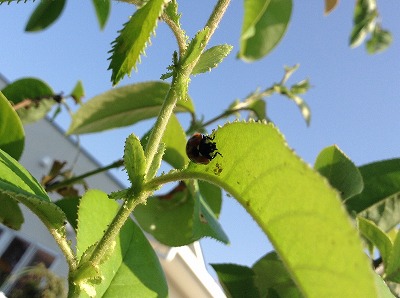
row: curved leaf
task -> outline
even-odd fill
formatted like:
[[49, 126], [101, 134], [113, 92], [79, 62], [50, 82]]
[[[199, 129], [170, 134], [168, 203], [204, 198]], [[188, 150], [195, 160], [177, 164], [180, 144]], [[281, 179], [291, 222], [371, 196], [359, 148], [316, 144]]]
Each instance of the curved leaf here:
[[53, 89], [44, 82], [35, 78], [24, 78], [15, 81], [5, 87], [2, 92], [15, 106], [25, 100], [32, 100], [37, 102], [30, 104], [29, 109], [23, 108], [18, 109], [17, 112], [24, 124], [36, 121], [42, 119], [50, 110], [55, 103]]
[[217, 67], [218, 64], [221, 63], [224, 58], [229, 55], [233, 47], [233, 46], [225, 44], [226, 45], [221, 45], [215, 46], [209, 49], [202, 53], [197, 63], [193, 69], [191, 74], [194, 75], [206, 72], [211, 71], [211, 69]]
[[241, 37], [239, 58], [246, 61], [252, 61], [260, 59], [269, 53], [277, 45], [284, 35], [288, 26], [290, 19], [292, 7], [292, 0], [247, 0], [245, 3], [245, 11]]
[[132, 188], [135, 193], [140, 191], [142, 185], [144, 180], [146, 162], [144, 152], [139, 139], [133, 134], [132, 134], [127, 137], [125, 144], [124, 155], [124, 164], [130, 181], [132, 185]]
[[15, 159], [17, 160], [21, 157], [23, 150], [24, 146], [25, 138], [24, 130], [20, 119], [15, 111], [5, 96], [0, 91], [0, 149], [6, 152]]
[[146, 205], [139, 205], [134, 209], [134, 214], [141, 227], [147, 232], [151, 234], [160, 242], [169, 246], [180, 246], [189, 244], [204, 237], [211, 237], [224, 243], [228, 243], [228, 238], [220, 226], [213, 211], [202, 197], [198, 191], [197, 186], [193, 186], [195, 191], [189, 190], [193, 185], [187, 186], [182, 182], [167, 194], [162, 196], [149, 197]]
[[389, 258], [393, 245], [389, 237], [371, 221], [358, 216], [357, 220], [360, 233], [378, 249], [382, 258], [385, 268], [387, 268]]
[[224, 125], [223, 127], [214, 132], [218, 150], [224, 157], [218, 156], [206, 165], [191, 163], [180, 174], [186, 177], [202, 179], [221, 186], [240, 202], [256, 221], [267, 235], [303, 294], [308, 297], [372, 297], [376, 295], [373, 277], [368, 260], [364, 254], [359, 237], [342, 206], [338, 195], [321, 176], [300, 160], [286, 144], [283, 138], [272, 125], [260, 123], [237, 123]]
[[33, 213], [37, 215], [50, 231], [51, 233], [55, 234], [59, 237], [65, 237], [66, 235], [65, 225], [66, 219], [65, 215], [60, 208], [50, 201], [50, 199], [45, 191], [42, 187], [31, 174], [16, 161], [3, 151], [0, 149], [0, 195], [4, 195], [16, 200], [28, 207]]
[[111, 82], [115, 85], [126, 75], [130, 75], [132, 68], [136, 68], [137, 63], [140, 62], [140, 57], [150, 39], [151, 33], [155, 30], [158, 19], [162, 12], [164, 4], [164, 0], [149, 0], [145, 5], [136, 11], [120, 32], [120, 34], [113, 43], [111, 61], [109, 67], [112, 71]]
[[224, 290], [228, 297], [262, 297], [259, 292], [255, 284], [256, 276], [252, 269], [245, 266], [238, 265], [234, 264], [213, 264], [211, 265], [216, 272], [219, 280]]
[[31, 32], [44, 30], [48, 27], [54, 22], [56, 21], [61, 14], [65, 5], [66, 0], [59, 0], [55, 1], [51, 0], [44, 0], [40, 2], [31, 16], [26, 26], [25, 31]]
[[277, 252], [270, 252], [264, 256], [255, 263], [252, 268], [257, 277], [255, 280], [257, 286], [260, 292], [260, 297], [270, 297], [267, 295], [273, 291], [277, 293], [279, 297], [285, 297], [298, 298], [303, 297], [299, 291], [299, 290], [286, 269], [282, 261], [276, 253]]
[[[163, 82], [155, 81], [153, 82], [147, 82], [116, 88], [94, 97], [87, 102], [73, 115], [71, 124], [68, 130], [67, 134], [80, 134], [97, 132], [109, 129], [131, 125], [139, 121], [157, 116], [158, 115], [166, 95], [171, 85]], [[195, 112], [192, 102], [189, 98], [187, 101], [179, 100], [175, 108], [175, 112]]]
[[364, 181], [364, 188], [362, 192], [346, 201], [346, 206], [350, 213], [355, 213], [374, 221], [383, 231], [388, 231], [398, 224], [400, 223], [400, 159], [391, 159], [372, 163], [359, 167], [359, 169]]
[[361, 192], [363, 188], [363, 182], [362, 177], [358, 169], [350, 159], [336, 146], [331, 146], [322, 150], [318, 156], [315, 163], [314, 168], [327, 178], [331, 185], [340, 191], [341, 197], [345, 200]]
[[[157, 257], [151, 246], [141, 230], [130, 218], [129, 218], [121, 230], [119, 237], [116, 240], [116, 245], [113, 253], [106, 262], [100, 265], [100, 271], [103, 277], [102, 283], [94, 285], [98, 297], [133, 297], [167, 297], [168, 290], [164, 275]], [[80, 258], [84, 252], [101, 238], [105, 230], [117, 212], [118, 208], [118, 203], [108, 199], [106, 194], [97, 190], [89, 190], [82, 198], [79, 207], [78, 219], [77, 246], [77, 254]]]
[[0, 193], [0, 223], [10, 228], [16, 230], [20, 230], [21, 226], [24, 221], [23, 215], [20, 208], [19, 207], [18, 202], [8, 196], [4, 195]]
[[325, 2], [324, 14], [327, 15], [331, 13], [337, 6], [339, 2], [339, 0], [327, 0], [323, 1]]

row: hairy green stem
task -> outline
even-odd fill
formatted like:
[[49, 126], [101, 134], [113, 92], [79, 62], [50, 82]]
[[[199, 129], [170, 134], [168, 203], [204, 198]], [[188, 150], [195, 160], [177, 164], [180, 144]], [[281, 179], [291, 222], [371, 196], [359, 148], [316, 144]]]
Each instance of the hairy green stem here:
[[70, 245], [64, 235], [62, 235], [56, 230], [52, 228], [48, 228], [51, 234], [57, 243], [58, 245], [65, 257], [70, 270], [75, 270], [76, 266], [77, 266], [76, 257], [73, 251], [72, 250]]
[[175, 36], [176, 39], [178, 44], [179, 50], [179, 57], [181, 57], [185, 51], [187, 46], [186, 43], [186, 35], [184, 31], [164, 13], [162, 17], [162, 18], [165, 22], [170, 28]]
[[[196, 64], [200, 56], [200, 54], [189, 67], [177, 69], [177, 73], [173, 78], [171, 87], [165, 99], [153, 129], [149, 137], [145, 152], [146, 160], [146, 173], [148, 172], [152, 164], [154, 157], [157, 152], [160, 143], [168, 122], [178, 99], [182, 96], [186, 96], [186, 94], [181, 94], [180, 90], [185, 90], [184, 85], [188, 83], [189, 77], [193, 68]], [[231, 0], [219, 0], [206, 24], [209, 29], [208, 34], [205, 39], [205, 41], [202, 45], [201, 52], [203, 51], [211, 37], [215, 31]]]
[[115, 240], [124, 224], [129, 217], [136, 206], [143, 203], [146, 200], [150, 193], [148, 192], [142, 191], [138, 196], [127, 199], [120, 208], [113, 220], [108, 227], [103, 236], [93, 251], [90, 261], [90, 266], [96, 266], [100, 264], [104, 256], [107, 252], [112, 246], [113, 241]]

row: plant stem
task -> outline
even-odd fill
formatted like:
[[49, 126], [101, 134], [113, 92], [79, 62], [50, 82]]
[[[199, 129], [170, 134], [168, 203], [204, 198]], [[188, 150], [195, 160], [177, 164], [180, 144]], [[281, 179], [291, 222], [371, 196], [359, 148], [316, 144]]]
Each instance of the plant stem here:
[[165, 22], [170, 28], [175, 36], [176, 39], [178, 44], [179, 50], [179, 57], [181, 57], [186, 49], [186, 35], [184, 31], [164, 13], [162, 17]]
[[[177, 74], [173, 76], [171, 87], [165, 99], [153, 129], [149, 137], [145, 152], [146, 160], [146, 168], [145, 173], [148, 173], [160, 143], [168, 122], [179, 97], [186, 96], [186, 94], [181, 94], [180, 90], [187, 90], [183, 87], [189, 82], [189, 77], [193, 68], [196, 64], [200, 56], [200, 54], [189, 67], [181, 68], [177, 67]], [[202, 52], [218, 26], [218, 25], [230, 2], [230, 0], [219, 0], [206, 24], [209, 30], [201, 49]]]
[[120, 230], [136, 206], [142, 203], [146, 200], [150, 193], [143, 191], [136, 197], [128, 198], [121, 207], [111, 223], [108, 227], [103, 236], [94, 250], [91, 259], [90, 263], [96, 265], [100, 263], [107, 250], [111, 247], [111, 243], [115, 240], [120, 231]]
[[86, 178], [108, 170], [110, 169], [119, 167], [123, 165], [123, 160], [121, 159], [111, 164], [97, 169], [83, 174], [78, 176], [73, 177], [73, 178], [62, 181], [61, 182], [52, 184], [46, 187], [46, 191], [50, 192], [73, 184], [78, 181], [82, 180]]

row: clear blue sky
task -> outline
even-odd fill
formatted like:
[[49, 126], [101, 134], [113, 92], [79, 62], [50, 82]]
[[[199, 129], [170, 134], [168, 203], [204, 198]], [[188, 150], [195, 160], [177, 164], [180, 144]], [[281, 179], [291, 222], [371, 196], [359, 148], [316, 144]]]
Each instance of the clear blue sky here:
[[[378, 1], [384, 27], [392, 32], [394, 39], [392, 46], [384, 53], [372, 56], [366, 53], [363, 46], [353, 50], [348, 47], [348, 41], [352, 26], [353, 1], [342, 1], [337, 9], [327, 17], [323, 17], [323, 1], [316, 1], [295, 1], [292, 20], [287, 33], [280, 45], [269, 56], [258, 62], [249, 65], [236, 59], [242, 16], [243, 1], [232, 1], [227, 13], [218, 30], [211, 41], [211, 45], [226, 43], [235, 46], [232, 54], [216, 69], [209, 73], [197, 76], [192, 79], [189, 92], [195, 103], [199, 115], [204, 114], [206, 120], [216, 116], [234, 100], [243, 98], [258, 87], [265, 88], [281, 79], [284, 65], [302, 64], [300, 68], [288, 83], [294, 83], [308, 77], [313, 87], [304, 97], [312, 111], [311, 126], [307, 127], [295, 105], [283, 98], [275, 96], [268, 100], [268, 114], [285, 136], [290, 146], [307, 162], [313, 164], [318, 152], [328, 145], [336, 144], [358, 165], [378, 160], [399, 157], [400, 65], [400, 52], [399, 1]], [[56, 92], [69, 93], [78, 79], [83, 81], [88, 99], [111, 88], [110, 74], [107, 70], [110, 44], [116, 36], [116, 32], [135, 10], [128, 5], [114, 1], [110, 18], [104, 31], [100, 32], [90, 0], [69, 1], [62, 17], [45, 32], [30, 34], [22, 32], [35, 3], [0, 5], [0, 72], [11, 81], [23, 77], [31, 76], [40, 78], [49, 83]], [[202, 242], [206, 261], [211, 263], [228, 262], [250, 265], [271, 249], [266, 238], [242, 208], [232, 198], [225, 198], [220, 220], [231, 241], [231, 245], [227, 247], [210, 239]], [[164, 24], [160, 24], [151, 46], [146, 51], [148, 57], [143, 57], [138, 72], [123, 81], [120, 85], [151, 80], [157, 80], [171, 61], [171, 54], [176, 48], [172, 34]], [[108, 164], [122, 155], [124, 139], [131, 131], [140, 136], [151, 127], [153, 120], [132, 127], [81, 137], [82, 145], [103, 164]], [[191, 37], [204, 24], [215, 1], [180, 1], [183, 27]], [[69, 117], [65, 113], [58, 118], [58, 123], [66, 129], [69, 124]], [[125, 180], [124, 172], [114, 171], [118, 177]], [[183, 117], [184, 124], [187, 128], [188, 117]]]

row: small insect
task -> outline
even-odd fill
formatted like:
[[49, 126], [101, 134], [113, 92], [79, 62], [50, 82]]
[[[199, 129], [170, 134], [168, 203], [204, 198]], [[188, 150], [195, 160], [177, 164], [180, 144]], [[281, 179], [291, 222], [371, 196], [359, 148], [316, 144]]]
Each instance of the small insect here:
[[207, 164], [219, 154], [222, 158], [222, 154], [217, 151], [216, 143], [214, 141], [215, 136], [212, 137], [198, 133], [195, 133], [188, 141], [186, 145], [186, 151], [187, 155], [192, 162], [203, 164]]

